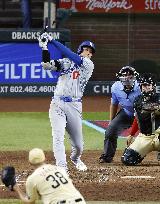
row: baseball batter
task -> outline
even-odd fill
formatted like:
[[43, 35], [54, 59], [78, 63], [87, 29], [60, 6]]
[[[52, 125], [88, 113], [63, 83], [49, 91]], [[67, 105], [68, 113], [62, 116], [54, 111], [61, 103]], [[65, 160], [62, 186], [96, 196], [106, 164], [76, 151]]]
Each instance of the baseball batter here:
[[[87, 170], [86, 166], [80, 159], [83, 149], [82, 121], [82, 98], [84, 90], [88, 81], [92, 74], [94, 68], [94, 64], [90, 59], [95, 52], [95, 47], [93, 43], [89, 41], [85, 41], [81, 43], [77, 51], [77, 54], [73, 52], [60, 43], [54, 40], [46, 33], [41, 35], [39, 40], [39, 44], [42, 49], [43, 60], [42, 65], [44, 69], [49, 70], [59, 71], [60, 75], [52, 99], [50, 106], [49, 115], [50, 120], [52, 129], [53, 143], [53, 148], [54, 154], [56, 161], [56, 165], [63, 167], [67, 170], [67, 164], [65, 150], [64, 141], [65, 129], [69, 135], [72, 148], [71, 154], [70, 158], [78, 170], [83, 171]], [[65, 58], [57, 60], [50, 60], [50, 55], [47, 47], [48, 39], [56, 47], [57, 47]]]
[[140, 133], [137, 137], [133, 143], [131, 143], [129, 147], [125, 149], [125, 150], [122, 157], [122, 162], [126, 165], [135, 165], [141, 162], [148, 153], [154, 151], [160, 151], [160, 101], [159, 97], [156, 93], [156, 85], [153, 74], [145, 74], [141, 76], [140, 81], [140, 86], [142, 94], [135, 99], [134, 106], [139, 129]]
[[64, 169], [60, 167], [45, 163], [45, 156], [43, 150], [38, 148], [33, 148], [29, 153], [29, 161], [33, 166], [35, 169], [33, 173], [27, 178], [26, 185], [26, 194], [21, 190], [17, 184], [13, 185], [13, 190], [17, 192], [20, 198], [24, 203], [28, 203], [33, 204], [37, 201], [35, 200], [41, 199], [44, 204], [77, 204], [83, 204], [87, 203], [85, 202], [83, 197], [80, 193], [74, 186], [71, 180]]

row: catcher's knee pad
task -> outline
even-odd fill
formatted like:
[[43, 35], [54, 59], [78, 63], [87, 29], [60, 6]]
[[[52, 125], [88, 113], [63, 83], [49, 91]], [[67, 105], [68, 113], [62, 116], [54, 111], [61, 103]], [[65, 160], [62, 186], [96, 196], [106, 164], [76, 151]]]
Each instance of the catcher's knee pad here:
[[141, 161], [145, 158], [140, 156], [142, 155], [139, 154], [139, 153], [132, 149], [128, 148], [126, 148], [121, 158], [122, 163], [129, 166], [130, 164], [130, 166], [133, 165], [138, 165], [136, 164], [141, 163]]

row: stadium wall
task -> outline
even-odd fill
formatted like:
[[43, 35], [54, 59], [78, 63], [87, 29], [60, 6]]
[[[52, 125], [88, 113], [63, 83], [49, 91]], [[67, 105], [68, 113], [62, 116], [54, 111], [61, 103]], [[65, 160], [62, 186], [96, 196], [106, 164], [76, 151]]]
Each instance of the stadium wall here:
[[75, 51], [81, 41], [88, 39], [93, 41], [96, 45], [96, 54], [94, 58], [95, 64], [95, 70], [92, 77], [92, 80], [115, 80], [115, 73], [123, 66], [128, 64], [132, 64], [139, 72], [155, 72], [160, 80], [160, 58], [157, 52], [160, 47], [160, 40], [159, 36], [160, 32], [160, 15], [158, 14], [103, 14], [84, 14], [74, 13], [67, 22], [67, 28], [71, 30], [71, 37], [72, 47]]
[[[158, 53], [160, 42], [159, 36], [160, 32], [160, 27], [159, 22], [160, 18], [160, 14], [137, 14], [133, 15], [119, 14], [82, 14], [74, 13], [67, 22], [66, 27], [71, 30], [71, 42], [72, 48], [76, 51], [77, 47], [81, 41], [88, 39], [93, 41], [96, 45], [96, 54], [93, 59], [95, 63], [95, 69], [91, 81], [101, 81], [115, 80], [115, 74], [121, 67], [130, 63], [140, 72], [155, 72], [160, 79], [160, 59]], [[45, 96], [43, 97], [1, 97], [0, 102], [1, 106], [0, 111], [48, 111], [51, 97]], [[109, 96], [85, 96], [83, 102], [83, 111], [99, 111], [101, 106], [103, 111], [108, 111], [108, 106], [105, 100], [109, 101]]]

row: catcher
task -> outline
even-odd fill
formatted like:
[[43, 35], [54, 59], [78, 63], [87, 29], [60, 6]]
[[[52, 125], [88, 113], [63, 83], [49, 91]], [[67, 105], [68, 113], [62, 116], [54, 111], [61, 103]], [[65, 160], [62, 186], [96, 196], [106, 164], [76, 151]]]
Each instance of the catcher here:
[[83, 197], [80, 193], [74, 186], [71, 180], [68, 176], [65, 170], [61, 167], [60, 167], [53, 165], [44, 163], [45, 161], [45, 156], [43, 150], [42, 150], [38, 148], [33, 148], [29, 153], [29, 161], [34, 168], [34, 172], [27, 178], [26, 185], [26, 194], [21, 190], [16, 182], [15, 170], [14, 167], [9, 167], [11, 166], [5, 167], [2, 171], [2, 173], [1, 178], [6, 187], [13, 191], [16, 191], [23, 203], [35, 204], [36, 200], [41, 199], [44, 204], [80, 204], [86, 204]]
[[125, 150], [123, 154], [121, 159], [124, 164], [127, 165], [136, 165], [141, 162], [148, 153], [154, 151], [160, 151], [160, 100], [157, 94], [156, 93], [156, 84], [154, 76], [152, 74], [148, 73], [149, 74], [145, 74], [140, 77], [140, 82], [139, 82], [142, 94], [136, 98], [134, 104], [135, 112], [135, 116], [138, 123], [138, 127], [140, 131], [139, 135], [136, 138], [133, 143], [129, 140], [132, 138], [128, 138], [129, 142], [128, 140], [129, 145]]

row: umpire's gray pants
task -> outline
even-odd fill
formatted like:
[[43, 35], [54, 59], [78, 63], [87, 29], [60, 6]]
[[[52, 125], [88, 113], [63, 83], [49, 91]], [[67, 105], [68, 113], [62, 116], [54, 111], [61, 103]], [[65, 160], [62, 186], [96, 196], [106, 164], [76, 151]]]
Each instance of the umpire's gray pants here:
[[132, 125], [134, 117], [135, 116], [128, 116], [125, 112], [124, 110], [120, 110], [116, 116], [110, 123], [105, 132], [104, 149], [104, 157], [109, 160], [111, 160], [114, 156], [116, 151], [117, 145], [118, 134], [119, 136], [123, 130], [128, 128]]

